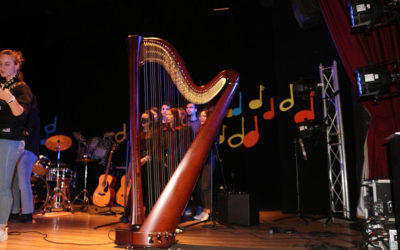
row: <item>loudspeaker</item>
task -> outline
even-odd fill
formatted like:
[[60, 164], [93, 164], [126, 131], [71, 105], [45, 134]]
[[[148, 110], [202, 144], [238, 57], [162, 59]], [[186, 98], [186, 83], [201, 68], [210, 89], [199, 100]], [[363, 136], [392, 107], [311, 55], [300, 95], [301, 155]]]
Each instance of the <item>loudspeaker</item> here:
[[313, 28], [318, 26], [321, 25], [322, 21], [321, 13], [317, 0], [291, 0], [291, 3], [294, 15], [300, 27], [301, 28], [305, 30]]
[[257, 205], [255, 199], [248, 193], [238, 192], [240, 193], [218, 193], [218, 200], [215, 213], [218, 221], [222, 224], [230, 224], [248, 226], [259, 224], [259, 213]]

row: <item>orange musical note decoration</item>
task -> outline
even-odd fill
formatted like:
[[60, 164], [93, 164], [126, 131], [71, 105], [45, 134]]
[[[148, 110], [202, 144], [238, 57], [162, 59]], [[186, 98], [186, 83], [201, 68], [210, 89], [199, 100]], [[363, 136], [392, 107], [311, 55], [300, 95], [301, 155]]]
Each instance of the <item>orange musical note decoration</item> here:
[[[235, 134], [228, 138], [228, 145], [233, 148], [239, 147], [243, 142], [244, 134], [244, 118], [242, 115], [242, 124], [241, 133]], [[234, 140], [235, 138], [239, 138], [241, 140], [238, 143], [234, 144], [232, 142], [233, 138]]]
[[255, 110], [253, 109], [257, 109], [261, 107], [263, 103], [262, 98], [262, 91], [264, 91], [265, 87], [263, 85], [259, 85], [259, 98], [257, 99], [255, 99], [249, 102], [249, 108]]
[[274, 99], [272, 96], [270, 99], [270, 110], [266, 111], [263, 115], [263, 119], [268, 120], [273, 119], [275, 115], [274, 106]]
[[296, 113], [294, 117], [295, 123], [301, 123], [307, 121], [311, 121], [315, 119], [314, 106], [313, 99], [315, 95], [315, 91], [311, 91], [310, 94], [310, 110], [303, 110]]
[[254, 119], [255, 129], [249, 132], [244, 136], [243, 141], [244, 146], [247, 148], [253, 147], [258, 141], [259, 139], [258, 120], [258, 118], [255, 114]]
[[[290, 98], [288, 98], [284, 100], [280, 103], [280, 110], [283, 112], [285, 112], [292, 108], [294, 105], [293, 88], [293, 84], [289, 84], [290, 92]], [[285, 106], [287, 102], [289, 104], [286, 108]]]
[[223, 124], [222, 127], [222, 134], [220, 134], [219, 139], [219, 144], [220, 144], [224, 143], [225, 139], [225, 130], [227, 126], [228, 125]]

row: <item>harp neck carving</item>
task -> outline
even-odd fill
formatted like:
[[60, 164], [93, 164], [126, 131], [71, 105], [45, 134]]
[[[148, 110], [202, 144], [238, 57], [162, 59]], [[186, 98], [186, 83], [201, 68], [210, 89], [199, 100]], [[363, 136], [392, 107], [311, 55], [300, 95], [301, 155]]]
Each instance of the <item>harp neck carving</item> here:
[[172, 80], [181, 94], [190, 102], [197, 104], [202, 104], [210, 102], [224, 87], [229, 82], [234, 82], [238, 77], [238, 73], [233, 70], [224, 70], [217, 75], [209, 82], [203, 85], [196, 85], [191, 78], [183, 61], [179, 54], [171, 44], [159, 38], [144, 38], [140, 50], [139, 66], [142, 66], [149, 61], [163, 66], [164, 68], [169, 74]]

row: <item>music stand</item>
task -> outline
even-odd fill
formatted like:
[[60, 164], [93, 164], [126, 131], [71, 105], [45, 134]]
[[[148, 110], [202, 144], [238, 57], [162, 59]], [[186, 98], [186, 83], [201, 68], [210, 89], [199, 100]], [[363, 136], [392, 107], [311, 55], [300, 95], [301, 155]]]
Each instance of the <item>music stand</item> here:
[[[78, 200], [82, 201], [82, 205], [81, 209], [82, 211], [85, 207], [87, 212], [88, 210], [88, 206], [90, 205], [91, 201], [91, 197], [89, 192], [87, 189], [87, 177], [88, 173], [87, 171], [88, 163], [96, 162], [96, 160], [88, 158], [87, 155], [84, 155], [83, 158], [77, 160], [78, 163], [82, 163], [83, 161], [85, 167], [84, 182], [84, 188], [80, 192], [74, 199], [72, 203], [73, 204]], [[79, 199], [79, 198], [83, 193], [83, 199]]]

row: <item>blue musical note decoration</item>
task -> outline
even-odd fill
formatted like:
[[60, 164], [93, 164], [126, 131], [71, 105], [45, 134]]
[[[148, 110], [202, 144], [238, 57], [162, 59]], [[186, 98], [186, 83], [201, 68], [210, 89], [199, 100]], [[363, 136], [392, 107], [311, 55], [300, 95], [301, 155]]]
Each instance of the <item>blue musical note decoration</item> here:
[[48, 125], [44, 126], [44, 130], [46, 134], [46, 138], [41, 140], [40, 143], [40, 144], [44, 146], [47, 139], [48, 139], [49, 135], [50, 134], [55, 132], [56, 130], [57, 120], [57, 116], [55, 116], [54, 123], [46, 124]]

